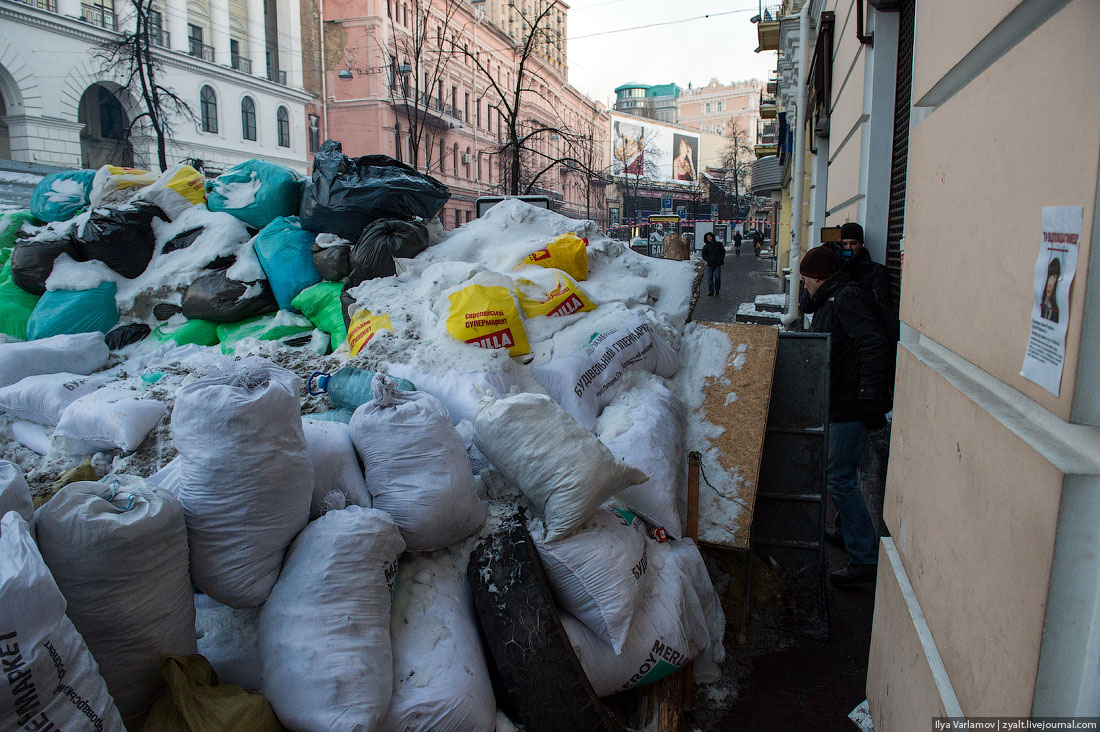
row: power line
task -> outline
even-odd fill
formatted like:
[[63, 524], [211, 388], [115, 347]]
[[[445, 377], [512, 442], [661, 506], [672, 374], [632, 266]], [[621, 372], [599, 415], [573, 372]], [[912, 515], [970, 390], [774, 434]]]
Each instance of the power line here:
[[594, 37], [656, 27], [680, 24], [697, 20], [718, 17], [731, 14], [750, 12], [754, 9], [739, 9], [734, 10], [708, 14], [677, 20], [657, 22], [644, 25], [627, 28], [598, 32], [581, 36], [571, 37], [567, 40], [572, 41]]

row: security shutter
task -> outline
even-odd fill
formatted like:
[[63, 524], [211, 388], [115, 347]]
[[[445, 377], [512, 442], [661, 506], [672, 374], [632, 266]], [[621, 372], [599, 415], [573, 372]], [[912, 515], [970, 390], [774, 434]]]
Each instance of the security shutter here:
[[901, 240], [904, 234], [906, 187], [909, 138], [915, 15], [915, 0], [902, 0], [899, 4], [899, 28], [896, 83], [896, 91], [890, 196], [885, 263], [889, 273], [891, 306], [896, 310], [899, 306], [902, 270]]

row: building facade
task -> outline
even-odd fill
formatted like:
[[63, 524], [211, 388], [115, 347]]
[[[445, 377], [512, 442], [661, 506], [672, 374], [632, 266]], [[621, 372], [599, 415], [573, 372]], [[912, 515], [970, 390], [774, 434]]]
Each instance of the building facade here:
[[569, 5], [559, 0], [469, 0], [475, 9], [475, 13], [480, 13], [516, 43], [529, 35], [532, 25], [541, 15], [545, 14], [545, 21], [538, 26], [544, 30], [544, 36], [535, 50], [546, 63], [564, 77], [568, 76], [567, 30]]
[[[201, 2], [173, 0], [152, 6], [150, 33], [163, 82], [188, 104], [196, 119], [172, 118], [168, 164], [185, 159], [203, 159], [208, 173], [217, 173], [241, 161], [258, 156], [305, 172], [307, 168], [307, 120], [305, 109], [311, 97], [303, 88], [300, 10], [297, 0], [212, 0]], [[142, 112], [139, 89], [127, 88], [120, 69], [105, 68], [96, 51], [135, 24], [132, 4], [82, 4], [73, 0], [41, 0], [30, 4], [0, 0], [0, 156], [23, 162], [69, 167], [97, 167], [108, 162], [155, 168], [157, 161], [155, 138], [140, 126], [128, 135], [127, 128]]]
[[678, 121], [681, 125], [704, 132], [727, 136], [734, 130], [738, 130], [750, 138], [755, 136], [764, 83], [755, 79], [722, 84], [713, 77], [705, 87], [691, 87], [681, 93], [678, 102]]

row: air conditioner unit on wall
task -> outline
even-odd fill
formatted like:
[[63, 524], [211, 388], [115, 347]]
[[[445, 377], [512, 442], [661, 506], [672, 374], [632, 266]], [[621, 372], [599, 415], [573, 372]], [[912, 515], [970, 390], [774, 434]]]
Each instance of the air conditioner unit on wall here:
[[465, 164], [470, 164], [472, 161], [472, 155], [468, 154], [463, 154], [462, 157], [462, 163]]

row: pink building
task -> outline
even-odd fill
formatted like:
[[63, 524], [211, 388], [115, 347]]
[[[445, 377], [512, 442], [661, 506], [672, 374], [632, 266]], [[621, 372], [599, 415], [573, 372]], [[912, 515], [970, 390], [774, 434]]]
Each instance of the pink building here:
[[759, 118], [759, 101], [764, 83], [756, 79], [723, 84], [713, 77], [706, 86], [693, 88], [682, 92], [679, 98], [679, 123], [692, 129], [727, 136], [736, 128], [749, 135], [750, 142], [754, 139]]
[[[322, 5], [324, 70], [321, 112], [322, 135], [342, 142], [345, 153], [352, 156], [380, 153], [395, 157], [435, 177], [451, 189], [452, 197], [439, 215], [447, 230], [475, 218], [477, 197], [507, 193], [500, 144], [507, 139], [507, 117], [501, 114], [501, 97], [514, 98], [519, 55], [515, 42], [485, 17], [478, 5], [456, 0], [328, 0]], [[533, 134], [523, 156], [522, 193], [549, 195], [563, 214], [606, 223], [607, 212], [602, 182], [589, 173], [606, 169], [608, 117], [605, 108], [574, 90], [556, 67], [534, 52], [527, 60], [519, 115], [527, 131], [538, 125], [549, 129]], [[556, 32], [557, 24], [546, 23], [547, 31]]]

